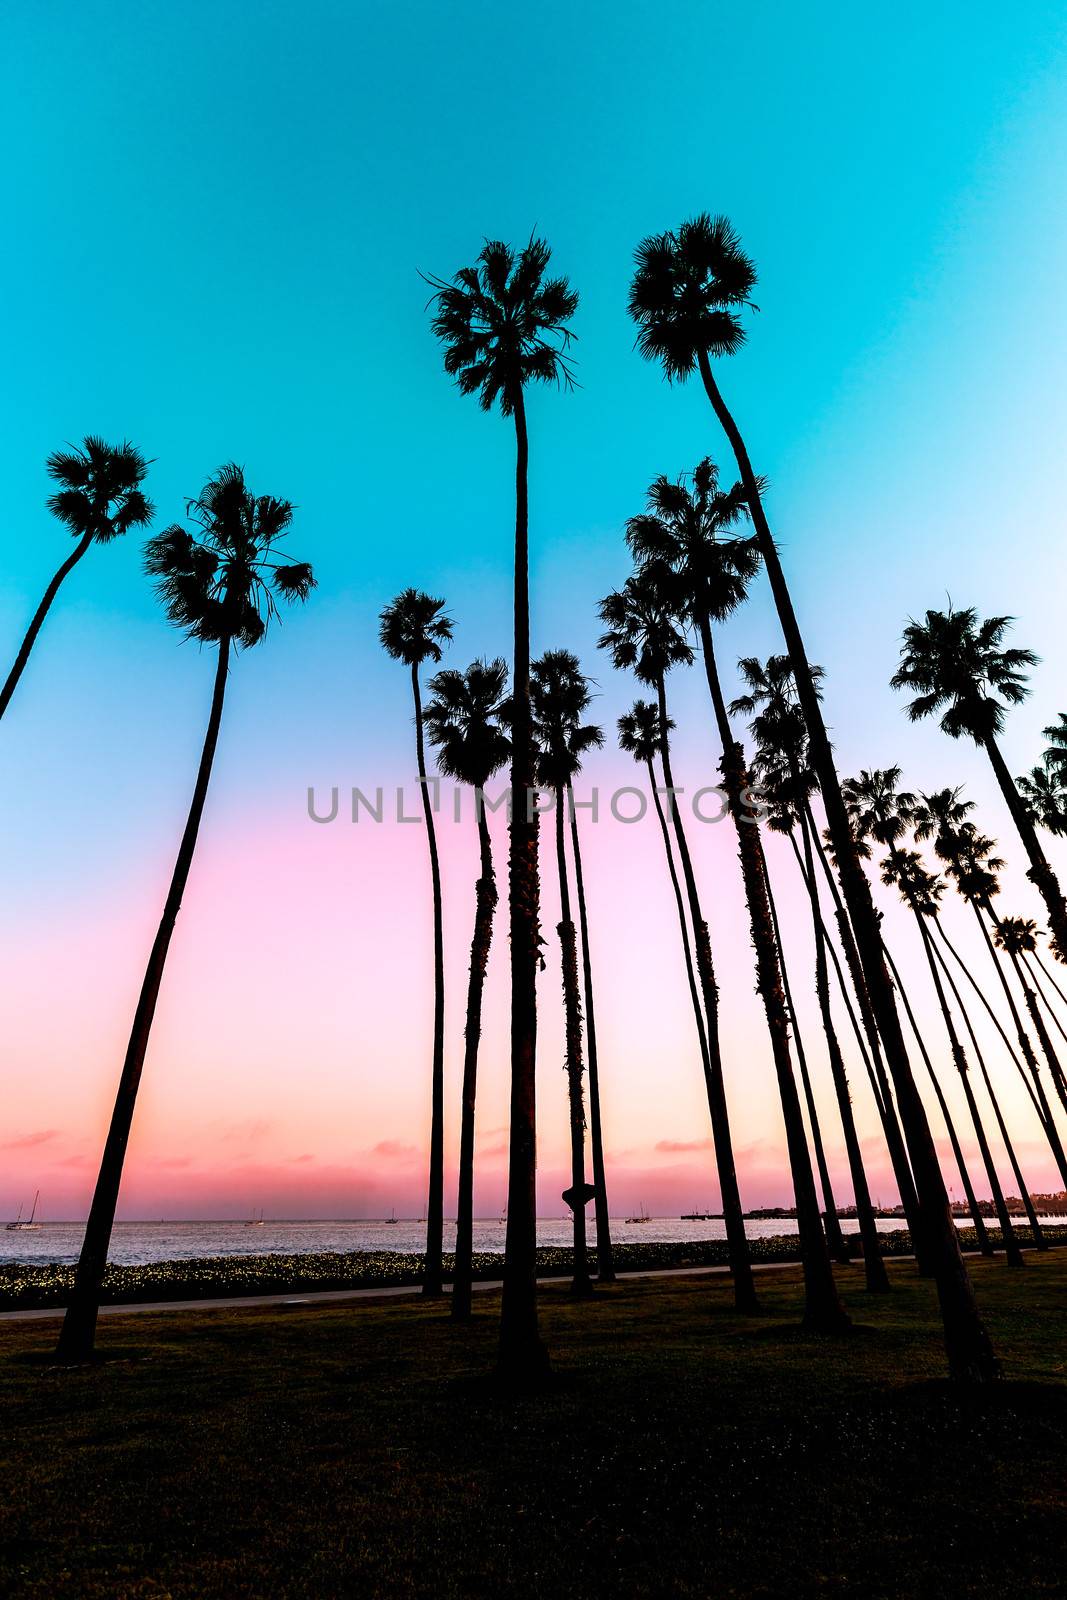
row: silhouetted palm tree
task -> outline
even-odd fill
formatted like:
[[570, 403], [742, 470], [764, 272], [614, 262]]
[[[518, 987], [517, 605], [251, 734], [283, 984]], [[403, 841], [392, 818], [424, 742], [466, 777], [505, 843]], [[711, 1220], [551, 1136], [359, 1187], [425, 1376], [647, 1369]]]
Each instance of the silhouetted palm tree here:
[[79, 448], [51, 454], [47, 463], [48, 475], [61, 487], [48, 499], [47, 506], [79, 542], [52, 578], [26, 632], [13, 665], [0, 692], [0, 718], [4, 714], [25, 667], [34, 644], [62, 582], [94, 543], [106, 544], [135, 527], [148, 526], [155, 511], [140, 489], [149, 465], [139, 451], [127, 442], [115, 447], [90, 434]]
[[191, 802], [161, 919], [142, 983], [70, 1300], [59, 1338], [58, 1355], [66, 1361], [86, 1360], [93, 1349], [100, 1293], [136, 1098], [169, 948], [189, 874], [207, 794], [218, 739], [231, 653], [257, 646], [277, 612], [275, 595], [288, 602], [305, 601], [315, 581], [309, 564], [280, 562], [278, 550], [290, 527], [293, 509], [290, 502], [249, 492], [240, 467], [228, 465], [220, 469], [186, 510], [197, 531], [174, 525], [147, 543], [145, 560], [170, 620], [190, 637], [217, 648], [217, 663], [207, 730]]
[[534, 758], [529, 700], [528, 459], [525, 389], [532, 382], [571, 382], [566, 350], [571, 336], [567, 324], [577, 311], [578, 297], [563, 277], [545, 277], [551, 253], [545, 241], [534, 238], [518, 253], [501, 241], [487, 241], [474, 266], [461, 269], [450, 284], [435, 280], [433, 331], [445, 346], [444, 366], [464, 394], [477, 394], [482, 409], [513, 418], [516, 437], [516, 509], [514, 555], [514, 627], [509, 906], [512, 976], [510, 1154], [500, 1352], [501, 1369], [513, 1382], [533, 1381], [547, 1369], [548, 1357], [538, 1333], [536, 1295], [536, 1097], [535, 1093], [536, 977], [539, 955], [537, 825], [532, 813]]
[[[860, 848], [869, 852], [867, 840], [873, 840], [886, 848], [888, 861], [895, 862], [902, 851], [901, 841], [907, 836], [914, 796], [899, 789], [900, 767], [886, 769], [861, 770], [858, 777], [845, 780], [843, 794], [852, 830]], [[981, 1251], [988, 1256], [993, 1253], [948, 1103], [896, 964], [883, 941], [883, 950], [942, 1114]], [[907, 869], [902, 865], [901, 872], [906, 876]]]
[[1029, 860], [1028, 874], [1045, 900], [1054, 947], [1061, 960], [1067, 961], [1067, 902], [1041, 846], [1028, 807], [1012, 779], [996, 740], [1004, 727], [1006, 708], [1022, 703], [1029, 692], [1023, 669], [1037, 664], [1038, 657], [1028, 649], [1002, 647], [1002, 640], [1013, 619], [1000, 615], [980, 621], [973, 607], [958, 612], [951, 607], [945, 612], [927, 610], [924, 622], [909, 622], [904, 632], [900, 666], [891, 679], [892, 687], [919, 691], [905, 709], [913, 722], [938, 713], [940, 728], [952, 738], [970, 737], [985, 750]]
[[490, 834], [485, 811], [484, 790], [490, 778], [507, 762], [511, 744], [500, 720], [505, 701], [508, 668], [502, 658], [491, 661], [474, 661], [464, 673], [454, 670], [439, 671], [428, 683], [431, 697], [425, 709], [424, 722], [427, 737], [436, 750], [439, 770], [447, 777], [472, 788], [479, 843], [480, 871], [475, 887], [475, 909], [466, 1010], [455, 1250], [451, 1315], [459, 1321], [470, 1318], [472, 1306], [473, 1197], [476, 1094], [483, 991], [492, 937], [495, 908], [498, 900]]
[[640, 565], [667, 566], [674, 574], [680, 615], [697, 630], [722, 753], [721, 769], [728, 806], [734, 821], [757, 968], [757, 986], [763, 1001], [783, 1109], [794, 1188], [806, 1291], [805, 1317], [810, 1325], [832, 1330], [849, 1325], [837, 1294], [825, 1240], [790, 1051], [788, 1014], [767, 891], [766, 870], [757, 826], [745, 800], [751, 789], [742, 748], [734, 738], [716, 666], [712, 626], [728, 617], [745, 598], [748, 584], [758, 568], [759, 555], [751, 539], [723, 537], [746, 511], [741, 485], [722, 491], [714, 463], [705, 457], [688, 480], [658, 477], [649, 488], [647, 511], [627, 522], [627, 541]]
[[995, 929], [994, 937], [997, 948], [1001, 949], [1009, 956], [1021, 988], [1059, 1097], [1067, 1111], [1067, 1078], [1045, 1024], [1034, 988], [1028, 978], [1025, 963], [1028, 957], [1036, 957], [1038, 931], [1033, 919], [1019, 918], [994, 918]]
[[869, 995], [896, 1093], [922, 1210], [923, 1248], [937, 1277], [950, 1371], [960, 1380], [982, 1382], [999, 1374], [999, 1365], [979, 1315], [952, 1218], [929, 1124], [911, 1069], [884, 955], [877, 913], [849, 825], [829, 738], [808, 664], [809, 659], [761, 497], [761, 487], [739, 429], [717, 385], [710, 361], [736, 352], [745, 337], [739, 314], [750, 302], [757, 274], [728, 219], [701, 214], [672, 231], [646, 238], [638, 247], [628, 308], [638, 327], [637, 345], [644, 357], [661, 362], [668, 381], [684, 381], [696, 370], [733, 451], [794, 672], [810, 741], [810, 759], [820, 786], [831, 841]]
[[572, 1210], [574, 1259], [571, 1294], [583, 1298], [592, 1292], [587, 1255], [586, 1206], [595, 1191], [585, 1180], [582, 1020], [575, 927], [572, 918], [565, 844], [564, 811], [570, 788], [585, 753], [604, 744], [601, 728], [580, 721], [591, 701], [588, 684], [576, 656], [564, 649], [546, 652], [531, 668], [531, 703], [537, 752], [537, 778], [540, 785], [553, 791], [555, 802], [555, 839], [560, 901], [559, 932], [566, 1025], [566, 1062], [570, 1116], [571, 1158], [571, 1186], [562, 1196]]
[[[749, 692], [732, 701], [731, 713], [748, 716], [756, 747], [755, 770], [764, 792], [774, 794], [780, 827], [792, 839], [809, 897], [815, 948], [815, 986], [844, 1136], [863, 1248], [867, 1289], [876, 1292], [889, 1291], [889, 1281], [882, 1256], [852, 1105], [847, 1073], [831, 1009], [827, 953], [829, 942], [821, 911], [811, 835], [805, 807], [816, 782], [806, 759], [807, 733], [795, 693], [791, 666], [787, 656], [771, 656], [765, 664], [753, 657], [743, 658], [738, 665]], [[794, 823], [800, 828], [803, 860], [795, 840]], [[811, 668], [818, 683], [823, 671]]]
[[[969, 818], [974, 803], [963, 799], [960, 787], [921, 796], [912, 814], [917, 842], [933, 839], [935, 851], [963, 899], [971, 906], [1004, 994], [1022, 1053], [1020, 1061], [982, 988], [949, 939], [939, 918], [934, 925], [993, 1021], [1017, 1067], [1066, 1185], [1067, 1159], [1043, 1085], [1036, 1056], [1017, 1007], [1013, 993], [991, 939], [985, 916], [995, 928], [997, 922], [991, 900], [999, 893], [999, 874], [1005, 863], [993, 855], [994, 841], [979, 833]], [[1008, 1154], [1036, 1237], [1041, 1233], [1000, 1107], [986, 1075], [991, 1098]], [[976, 1044], [974, 1052], [986, 1071]]]
[[1019, 776], [1016, 783], [1032, 821], [1057, 836], [1067, 835], [1067, 788], [1064, 783], [1063, 769], [1050, 763], [1046, 752], [1045, 764], [1035, 767], [1026, 775]]
[[[638, 680], [655, 690], [657, 746], [650, 759], [644, 755], [650, 720], [637, 701], [620, 746], [647, 764], [657, 811], [662, 816], [653, 758], [658, 753], [662, 762], [665, 788], [689, 905], [704, 1012], [692, 981], [692, 955], [684, 908], [679, 908], [683, 945], [691, 985], [702, 1055], [736, 1303], [739, 1310], [754, 1313], [758, 1308], [736, 1172], [721, 1056], [718, 994], [708, 927], [704, 917], [683, 822], [675, 798], [669, 736], [673, 725], [667, 710], [665, 676], [675, 665], [691, 665], [694, 654], [676, 618], [681, 597], [675, 594], [677, 580], [669, 567], [650, 562], [600, 602], [599, 615], [606, 626], [598, 645], [609, 651], [616, 669], [632, 669]], [[669, 868], [675, 872], [669, 836], [666, 841]]]
[[444, 1092], [444, 978], [443, 915], [439, 859], [434, 820], [435, 807], [425, 761], [423, 717], [419, 670], [424, 661], [440, 662], [442, 655], [441, 645], [452, 640], [452, 622], [443, 612], [445, 601], [408, 587], [380, 613], [380, 641], [387, 654], [409, 667], [413, 700], [418, 779], [421, 791], [431, 871], [434, 954], [434, 1010], [431, 1081], [431, 1117], [425, 1262], [422, 1291], [427, 1297], [443, 1294]]

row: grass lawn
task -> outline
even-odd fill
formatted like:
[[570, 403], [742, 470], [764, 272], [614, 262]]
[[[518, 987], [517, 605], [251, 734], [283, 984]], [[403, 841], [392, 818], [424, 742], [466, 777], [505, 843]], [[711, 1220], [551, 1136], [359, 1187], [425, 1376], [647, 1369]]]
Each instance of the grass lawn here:
[[66, 1372], [49, 1364], [56, 1323], [0, 1325], [3, 1496], [0, 1589], [9, 1596], [190, 1597], [536, 1596], [863, 1597], [1062, 1597], [1067, 1591], [1067, 1251], [1050, 1252], [1014, 1274], [999, 1260], [974, 1264], [975, 1281], [1007, 1378], [979, 1398], [959, 1397], [946, 1386], [934, 1291], [905, 1263], [890, 1263], [894, 1294], [867, 1298], [857, 1268], [838, 1275], [858, 1329], [839, 1342], [801, 1333], [796, 1268], [759, 1274], [767, 1315], [747, 1322], [732, 1314], [728, 1282], [698, 1278], [626, 1283], [573, 1307], [560, 1287], [543, 1293], [544, 1325], [557, 1372], [548, 1393], [509, 1401], [485, 1381], [495, 1347], [497, 1295], [477, 1295], [474, 1327], [453, 1329], [439, 1304], [397, 1301], [320, 1309], [212, 1311], [103, 1319], [98, 1366]]

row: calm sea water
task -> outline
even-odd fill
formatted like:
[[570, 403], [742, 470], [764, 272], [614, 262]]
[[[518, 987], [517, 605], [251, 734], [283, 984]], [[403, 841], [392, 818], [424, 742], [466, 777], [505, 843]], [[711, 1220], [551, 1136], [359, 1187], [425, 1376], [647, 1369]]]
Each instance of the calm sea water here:
[[[110, 1258], [115, 1263], [133, 1265], [167, 1260], [246, 1254], [382, 1251], [421, 1253], [425, 1237], [425, 1224], [417, 1221], [330, 1220], [290, 1221], [268, 1219], [260, 1226], [238, 1221], [196, 1222], [117, 1222], [111, 1241]], [[76, 1261], [84, 1228], [78, 1223], [45, 1222], [31, 1229], [0, 1232], [0, 1262], [22, 1261], [61, 1264]], [[726, 1234], [721, 1220], [693, 1221], [664, 1217], [633, 1225], [620, 1218], [612, 1221], [613, 1238], [621, 1242], [668, 1243], [722, 1239]], [[505, 1228], [499, 1220], [475, 1222], [474, 1243], [476, 1251], [503, 1253]], [[545, 1247], [571, 1244], [570, 1219], [545, 1218], [538, 1221], [538, 1242]], [[751, 1238], [795, 1233], [797, 1225], [793, 1219], [750, 1219], [745, 1226]], [[890, 1232], [903, 1226], [898, 1219], [881, 1219], [879, 1231]], [[445, 1222], [445, 1249], [450, 1249], [454, 1240], [454, 1223]], [[854, 1222], [845, 1223], [852, 1232]]]

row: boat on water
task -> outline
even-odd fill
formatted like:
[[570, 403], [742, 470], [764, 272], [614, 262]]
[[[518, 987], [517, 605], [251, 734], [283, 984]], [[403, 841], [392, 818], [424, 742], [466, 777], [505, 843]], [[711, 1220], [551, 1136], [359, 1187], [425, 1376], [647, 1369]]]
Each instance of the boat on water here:
[[246, 1221], [246, 1226], [264, 1226], [264, 1218], [263, 1209], [260, 1208], [258, 1215], [253, 1210], [253, 1216]]
[[647, 1223], [652, 1220], [646, 1211], [642, 1203], [640, 1207], [639, 1214], [630, 1216], [625, 1219], [626, 1223], [634, 1225]]
[[35, 1195], [29, 1218], [24, 1221], [22, 1216], [23, 1206], [20, 1204], [16, 1219], [6, 1224], [6, 1231], [23, 1231], [40, 1227], [35, 1221], [35, 1216], [40, 1192], [38, 1188]]
[[389, 1218], [385, 1219], [386, 1224], [397, 1224], [399, 1220], [395, 1213], [395, 1209], [394, 1207]]

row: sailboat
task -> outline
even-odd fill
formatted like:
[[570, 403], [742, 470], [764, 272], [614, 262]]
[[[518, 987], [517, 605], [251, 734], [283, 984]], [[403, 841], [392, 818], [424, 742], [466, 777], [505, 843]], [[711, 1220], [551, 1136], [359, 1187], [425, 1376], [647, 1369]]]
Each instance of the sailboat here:
[[393, 1208], [390, 1217], [385, 1220], [387, 1224], [397, 1224], [399, 1220], [395, 1212], [395, 1208]]
[[6, 1224], [6, 1231], [21, 1231], [38, 1227], [35, 1221], [35, 1215], [39, 1199], [40, 1192], [38, 1188], [35, 1195], [29, 1219], [22, 1221], [22, 1212], [23, 1208], [21, 1204], [15, 1220]]
[[263, 1226], [264, 1222], [263, 1210], [261, 1207], [257, 1216], [254, 1210], [251, 1218], [246, 1221], [246, 1226]]
[[639, 1214], [630, 1216], [625, 1219], [627, 1224], [642, 1224], [647, 1223], [652, 1220], [641, 1202]]

